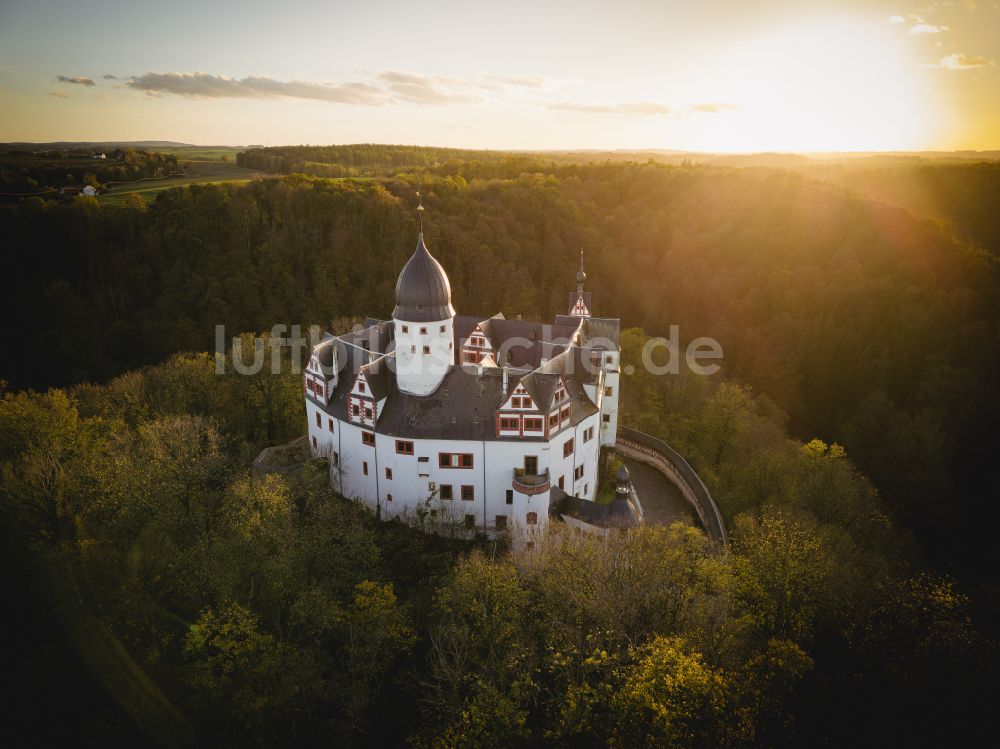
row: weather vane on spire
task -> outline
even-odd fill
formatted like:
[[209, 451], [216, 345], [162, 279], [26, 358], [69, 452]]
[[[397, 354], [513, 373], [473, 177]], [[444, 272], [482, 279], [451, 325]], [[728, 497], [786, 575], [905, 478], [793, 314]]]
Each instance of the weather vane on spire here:
[[418, 198], [418, 204], [417, 208], [420, 231], [421, 235], [423, 233], [422, 218], [424, 208], [422, 204], [422, 197], [420, 191], [416, 191], [416, 195]]

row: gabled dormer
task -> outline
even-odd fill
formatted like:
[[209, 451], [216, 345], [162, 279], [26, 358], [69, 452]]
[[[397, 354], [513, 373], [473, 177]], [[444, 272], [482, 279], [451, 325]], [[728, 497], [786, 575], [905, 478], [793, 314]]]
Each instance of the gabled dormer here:
[[496, 413], [496, 421], [497, 437], [544, 437], [545, 431], [545, 422], [533, 398], [523, 384], [518, 383]]
[[306, 364], [303, 376], [304, 380], [304, 387], [308, 395], [325, 406], [337, 384], [338, 371], [337, 362], [337, 350], [331, 341], [325, 341], [314, 348]]
[[501, 411], [516, 411], [520, 412], [529, 411], [538, 411], [537, 406], [523, 384], [519, 383], [513, 390], [508, 398], [500, 408]]
[[377, 404], [372, 395], [368, 380], [363, 369], [360, 369], [352, 385], [348, 400], [348, 417], [353, 423], [370, 426], [374, 425], [377, 419]]
[[495, 352], [487, 334], [484, 329], [483, 324], [479, 323], [462, 343], [461, 358], [461, 364], [481, 364], [486, 357], [494, 358]]

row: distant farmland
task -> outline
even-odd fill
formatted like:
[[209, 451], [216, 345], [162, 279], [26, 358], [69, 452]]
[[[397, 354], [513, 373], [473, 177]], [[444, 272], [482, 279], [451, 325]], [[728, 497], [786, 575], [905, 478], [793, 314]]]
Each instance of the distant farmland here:
[[151, 179], [135, 183], [118, 185], [99, 196], [98, 201], [105, 203], [122, 203], [128, 194], [137, 194], [147, 203], [155, 199], [160, 192], [168, 189], [195, 184], [230, 182], [245, 182], [268, 175], [264, 172], [237, 166], [233, 163], [219, 160], [205, 160], [201, 159], [181, 160], [179, 155], [178, 165], [186, 174], [182, 176], [169, 177], [162, 179]]

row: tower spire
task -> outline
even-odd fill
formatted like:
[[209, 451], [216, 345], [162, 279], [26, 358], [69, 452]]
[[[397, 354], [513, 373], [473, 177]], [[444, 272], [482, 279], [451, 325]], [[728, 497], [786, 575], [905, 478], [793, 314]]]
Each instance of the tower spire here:
[[584, 253], [581, 247], [580, 254], [580, 261], [579, 270], [576, 276], [578, 294], [583, 294], [583, 287], [587, 277], [584, 271]]
[[422, 198], [421, 193], [417, 190], [416, 195], [418, 198], [418, 205], [416, 209], [418, 213], [419, 229], [421, 236], [423, 232], [423, 227], [422, 220], [424, 208], [422, 204]]

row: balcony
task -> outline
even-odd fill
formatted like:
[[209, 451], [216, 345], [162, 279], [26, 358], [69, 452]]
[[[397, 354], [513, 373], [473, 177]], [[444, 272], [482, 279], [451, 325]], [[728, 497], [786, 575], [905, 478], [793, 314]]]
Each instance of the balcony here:
[[547, 492], [551, 489], [549, 470], [545, 469], [544, 473], [536, 474], [526, 473], [523, 468], [513, 468], [512, 486], [513, 490], [526, 495], [535, 495]]

